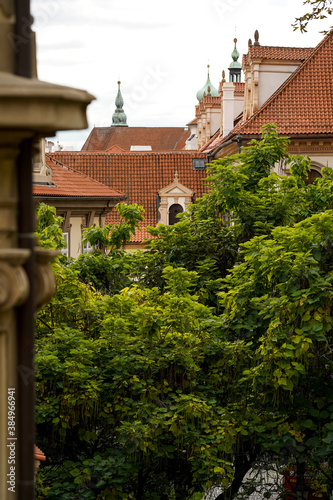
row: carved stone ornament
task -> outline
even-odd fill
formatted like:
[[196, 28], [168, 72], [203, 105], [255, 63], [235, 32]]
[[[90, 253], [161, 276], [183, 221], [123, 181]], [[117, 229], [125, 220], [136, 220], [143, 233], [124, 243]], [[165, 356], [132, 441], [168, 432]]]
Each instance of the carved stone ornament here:
[[0, 249], [0, 312], [6, 311], [14, 307], [21, 305], [27, 298], [29, 294], [29, 283], [28, 278], [22, 266], [26, 261], [30, 254], [30, 250], [24, 249]]

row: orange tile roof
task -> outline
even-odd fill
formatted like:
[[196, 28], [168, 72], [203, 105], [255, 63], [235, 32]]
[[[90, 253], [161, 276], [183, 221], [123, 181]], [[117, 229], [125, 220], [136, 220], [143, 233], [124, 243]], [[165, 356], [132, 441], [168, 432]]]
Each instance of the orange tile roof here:
[[121, 153], [125, 152], [125, 150], [121, 148], [117, 145], [112, 145], [108, 150], [107, 148], [107, 152], [114, 153]]
[[294, 135], [327, 134], [333, 133], [333, 86], [332, 82], [333, 60], [333, 32], [325, 37], [297, 69], [264, 104], [261, 108], [244, 123], [239, 126], [240, 134], [259, 134], [262, 126], [267, 123], [273, 122], [277, 124], [280, 134]]
[[245, 89], [245, 83], [243, 82], [234, 82], [235, 89], [235, 93], [244, 93]]
[[46, 457], [42, 451], [35, 445], [34, 446], [34, 458], [37, 460], [45, 461], [46, 459]]
[[333, 31], [318, 44], [318, 45], [295, 71], [259, 109], [244, 122], [239, 122], [227, 137], [218, 137], [213, 141], [204, 146], [201, 151], [210, 152], [238, 134], [245, 136], [259, 136], [261, 127], [268, 123], [275, 123], [278, 127], [278, 132], [283, 135], [294, 136], [303, 136], [323, 134], [333, 134], [333, 85], [332, 81], [333, 59]]
[[248, 55], [249, 58], [254, 59], [280, 60], [289, 61], [302, 61], [306, 59], [311, 53], [315, 49], [311, 48], [297, 47], [263, 46], [260, 45], [258, 46], [253, 45], [249, 47]]
[[197, 118], [194, 118], [194, 119], [187, 123], [186, 125], [192, 125], [197, 124]]
[[190, 131], [183, 128], [185, 127], [94, 127], [82, 148], [82, 151], [106, 151], [115, 145], [125, 151], [130, 151], [131, 146], [151, 146], [153, 151], [167, 151], [180, 150], [184, 149], [186, 139], [190, 136]]
[[215, 148], [211, 146], [220, 138], [220, 129], [218, 129], [213, 135], [207, 143], [202, 146], [199, 150], [199, 152], [208, 152]]
[[41, 185], [33, 185], [33, 195], [38, 196], [63, 197], [97, 198], [122, 198], [125, 196], [117, 190], [108, 187], [82, 173], [69, 168], [58, 161], [54, 161], [47, 156], [46, 161], [47, 165], [52, 169], [53, 186]]
[[208, 105], [215, 106], [220, 106], [221, 102], [221, 96], [216, 96], [206, 95], [204, 92], [203, 98], [201, 104], [204, 108]]
[[[103, 152], [56, 152], [52, 154], [52, 158], [60, 161], [72, 168], [92, 177], [108, 186], [112, 189], [117, 188], [126, 194], [126, 203], [136, 203], [144, 207], [146, 220], [140, 226], [140, 230], [132, 240], [134, 242], [140, 242], [148, 236], [148, 232], [143, 228], [147, 226], [157, 226], [157, 196], [160, 190], [173, 182], [176, 172], [178, 172], [179, 182], [194, 192], [194, 199], [202, 196], [207, 190], [207, 185], [203, 180], [207, 175], [206, 170], [193, 170], [192, 160], [196, 158], [206, 158], [206, 155], [191, 151], [178, 151], [176, 152], [167, 152], [151, 153], [153, 152], [115, 154]], [[118, 222], [117, 214], [113, 211], [108, 217], [109, 222]]]
[[[245, 88], [245, 83], [243, 82], [234, 82], [235, 92], [236, 93], [240, 94], [244, 94]], [[223, 93], [223, 84], [227, 82], [222, 83], [222, 80], [219, 85], [219, 91], [222, 97]], [[221, 100], [221, 97], [220, 98]]]

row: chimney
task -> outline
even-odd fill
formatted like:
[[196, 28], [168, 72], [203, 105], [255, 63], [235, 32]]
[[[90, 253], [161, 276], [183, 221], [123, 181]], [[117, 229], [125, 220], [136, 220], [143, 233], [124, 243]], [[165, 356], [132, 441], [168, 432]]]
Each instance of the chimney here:
[[234, 127], [234, 91], [235, 87], [233, 82], [225, 82], [222, 87], [223, 93], [223, 99], [222, 103], [223, 109], [223, 137], [227, 136], [231, 131]]

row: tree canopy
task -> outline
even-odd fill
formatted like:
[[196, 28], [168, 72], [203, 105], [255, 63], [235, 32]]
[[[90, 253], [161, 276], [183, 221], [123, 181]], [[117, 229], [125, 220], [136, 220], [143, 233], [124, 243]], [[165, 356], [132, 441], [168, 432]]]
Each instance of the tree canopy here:
[[[246, 474], [265, 465], [279, 464], [280, 478], [286, 468], [295, 468], [304, 475], [304, 466], [311, 472], [311, 487], [323, 494], [333, 488], [332, 298], [333, 254], [333, 170], [327, 167], [313, 184], [308, 183], [309, 159], [287, 155], [288, 139], [279, 137], [273, 125], [264, 126], [261, 140], [252, 142], [238, 154], [212, 163], [206, 176], [211, 190], [172, 226], [159, 226], [150, 230], [152, 237], [146, 250], [128, 254], [114, 247], [107, 256], [95, 250], [90, 259], [108, 259], [110, 274], [105, 281], [94, 278], [94, 265], [90, 266], [92, 287], [82, 273], [87, 260], [55, 265], [58, 285], [56, 296], [39, 313], [37, 321], [36, 356], [37, 382], [37, 441], [49, 459], [37, 475], [39, 498], [134, 499], [171, 499], [202, 498], [205, 491], [217, 486], [217, 499], [247, 498], [257, 486]], [[281, 161], [290, 166], [291, 176], [280, 177], [272, 170]], [[266, 498], [283, 487], [281, 479], [277, 484], [268, 484], [265, 491]]]

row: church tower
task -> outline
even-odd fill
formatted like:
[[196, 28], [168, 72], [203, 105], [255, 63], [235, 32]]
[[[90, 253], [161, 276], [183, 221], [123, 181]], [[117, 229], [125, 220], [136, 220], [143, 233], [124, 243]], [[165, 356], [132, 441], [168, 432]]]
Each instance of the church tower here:
[[120, 86], [121, 82], [119, 80], [118, 83], [118, 91], [115, 102], [116, 106], [116, 109], [112, 117], [112, 127], [126, 126], [127, 128], [127, 117], [124, 111], [123, 110], [124, 101], [120, 90]]
[[239, 53], [237, 49], [236, 42], [237, 44], [237, 38], [235, 38], [234, 41], [234, 49], [231, 55], [233, 60], [230, 65], [228, 69], [229, 69], [229, 82], [240, 82], [241, 80], [241, 64], [238, 60], [240, 54]]

